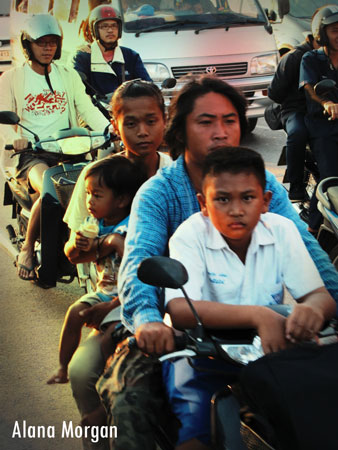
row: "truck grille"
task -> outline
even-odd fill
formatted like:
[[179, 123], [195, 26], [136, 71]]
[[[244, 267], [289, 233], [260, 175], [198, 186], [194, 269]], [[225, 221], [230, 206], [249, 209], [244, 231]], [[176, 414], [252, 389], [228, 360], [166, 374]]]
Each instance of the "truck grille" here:
[[240, 63], [235, 63], [207, 65], [186, 66], [176, 67], [172, 67], [173, 76], [177, 79], [188, 74], [200, 75], [205, 74], [213, 74], [220, 78], [224, 78], [229, 77], [238, 76], [246, 74], [247, 70], [247, 62], [242, 62]]

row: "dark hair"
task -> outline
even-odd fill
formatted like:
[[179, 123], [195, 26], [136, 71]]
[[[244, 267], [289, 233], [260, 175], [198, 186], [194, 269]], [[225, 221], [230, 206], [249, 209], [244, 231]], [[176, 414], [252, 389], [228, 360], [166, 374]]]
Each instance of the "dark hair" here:
[[168, 125], [165, 136], [165, 140], [169, 147], [172, 158], [176, 159], [180, 154], [184, 152], [186, 145], [186, 116], [192, 112], [196, 99], [211, 92], [217, 93], [222, 95], [230, 100], [237, 111], [239, 116], [241, 135], [244, 136], [247, 128], [246, 110], [247, 102], [245, 98], [240, 92], [230, 85], [222, 80], [215, 77], [209, 76], [193, 77], [189, 76], [188, 80], [183, 87], [173, 98], [169, 107], [169, 118]]
[[130, 195], [130, 206], [132, 201], [132, 200], [140, 186], [146, 181], [146, 175], [138, 163], [121, 155], [112, 155], [96, 162], [89, 168], [84, 178], [86, 179], [91, 176], [98, 176], [100, 185], [104, 184], [113, 191], [115, 195]]
[[203, 180], [208, 175], [214, 176], [224, 172], [228, 172], [233, 174], [246, 173], [255, 175], [259, 183], [262, 187], [263, 191], [265, 190], [266, 182], [265, 164], [260, 154], [253, 150], [245, 147], [230, 147], [224, 146], [208, 154], [205, 159], [203, 166]]
[[112, 113], [113, 117], [118, 117], [123, 107], [123, 100], [129, 98], [136, 98], [145, 96], [154, 98], [158, 105], [162, 113], [163, 117], [165, 117], [165, 109], [164, 100], [162, 94], [160, 90], [154, 83], [146, 81], [139, 79], [127, 81], [120, 85], [115, 91], [111, 101]]

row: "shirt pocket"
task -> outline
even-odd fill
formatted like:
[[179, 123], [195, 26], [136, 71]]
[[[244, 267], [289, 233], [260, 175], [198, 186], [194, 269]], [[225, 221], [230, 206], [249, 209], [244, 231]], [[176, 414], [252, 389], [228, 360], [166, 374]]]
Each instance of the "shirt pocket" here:
[[266, 286], [265, 289], [265, 294], [267, 304], [272, 305], [278, 304], [282, 304], [283, 303], [284, 295], [284, 287], [282, 282], [274, 282], [276, 283], [271, 283]]

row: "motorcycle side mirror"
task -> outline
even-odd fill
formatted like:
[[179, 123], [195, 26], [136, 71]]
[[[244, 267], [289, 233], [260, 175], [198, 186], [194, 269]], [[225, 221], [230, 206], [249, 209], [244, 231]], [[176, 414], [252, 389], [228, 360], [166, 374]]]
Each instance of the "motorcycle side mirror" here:
[[188, 274], [184, 266], [178, 260], [163, 256], [154, 256], [144, 259], [139, 265], [137, 274], [139, 279], [143, 282], [150, 285], [158, 287], [163, 287], [177, 289], [182, 287], [188, 280]]
[[20, 119], [18, 115], [14, 112], [10, 111], [1, 111], [0, 114], [0, 123], [2, 124], [15, 125], [19, 123]]
[[326, 80], [322, 80], [315, 85], [314, 88], [316, 95], [321, 96], [326, 94], [332, 90], [336, 87], [336, 83], [334, 80], [328, 79], [324, 79]]
[[177, 82], [175, 78], [166, 78], [166, 79], [162, 81], [161, 86], [162, 89], [171, 89], [175, 87]]
[[187, 271], [183, 264], [176, 260], [175, 259], [163, 256], [155, 256], [144, 259], [139, 265], [137, 273], [139, 279], [143, 282], [152, 286], [176, 289], [181, 289], [188, 304], [196, 320], [197, 325], [195, 326], [196, 337], [202, 340], [205, 334], [203, 325], [196, 310], [193, 305], [183, 286], [189, 279]]
[[10, 111], [0, 111], [0, 123], [3, 124], [14, 125], [18, 125], [22, 128], [23, 128], [29, 132], [33, 135], [36, 142], [40, 141], [39, 140], [39, 137], [33, 132], [29, 129], [21, 124], [19, 116], [14, 112]]

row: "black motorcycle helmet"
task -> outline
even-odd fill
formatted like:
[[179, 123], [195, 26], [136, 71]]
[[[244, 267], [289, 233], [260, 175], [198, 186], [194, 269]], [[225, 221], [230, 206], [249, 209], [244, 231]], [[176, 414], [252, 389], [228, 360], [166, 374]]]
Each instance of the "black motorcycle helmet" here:
[[98, 25], [100, 21], [106, 20], [110, 19], [116, 21], [118, 24], [118, 40], [122, 35], [122, 19], [119, 13], [112, 6], [104, 4], [105, 5], [100, 5], [93, 9], [90, 14], [89, 19], [89, 25], [91, 33], [94, 39], [97, 40], [105, 47], [105, 43], [101, 41], [98, 28]]
[[57, 48], [53, 60], [60, 59], [61, 55], [63, 35], [62, 30], [57, 20], [51, 14], [37, 14], [32, 16], [25, 22], [25, 26], [21, 33], [20, 39], [24, 54], [27, 59], [35, 62], [44, 67], [46, 81], [52, 93], [54, 93], [50, 80], [48, 72], [48, 68], [49, 64], [44, 64], [35, 59], [34, 55], [31, 49], [31, 43], [34, 42], [40, 38], [49, 35], [56, 36], [58, 40]]
[[313, 36], [316, 41], [322, 46], [328, 46], [329, 43], [325, 29], [327, 25], [332, 24], [338, 22], [338, 5], [329, 4], [318, 9], [313, 18], [311, 26]]

